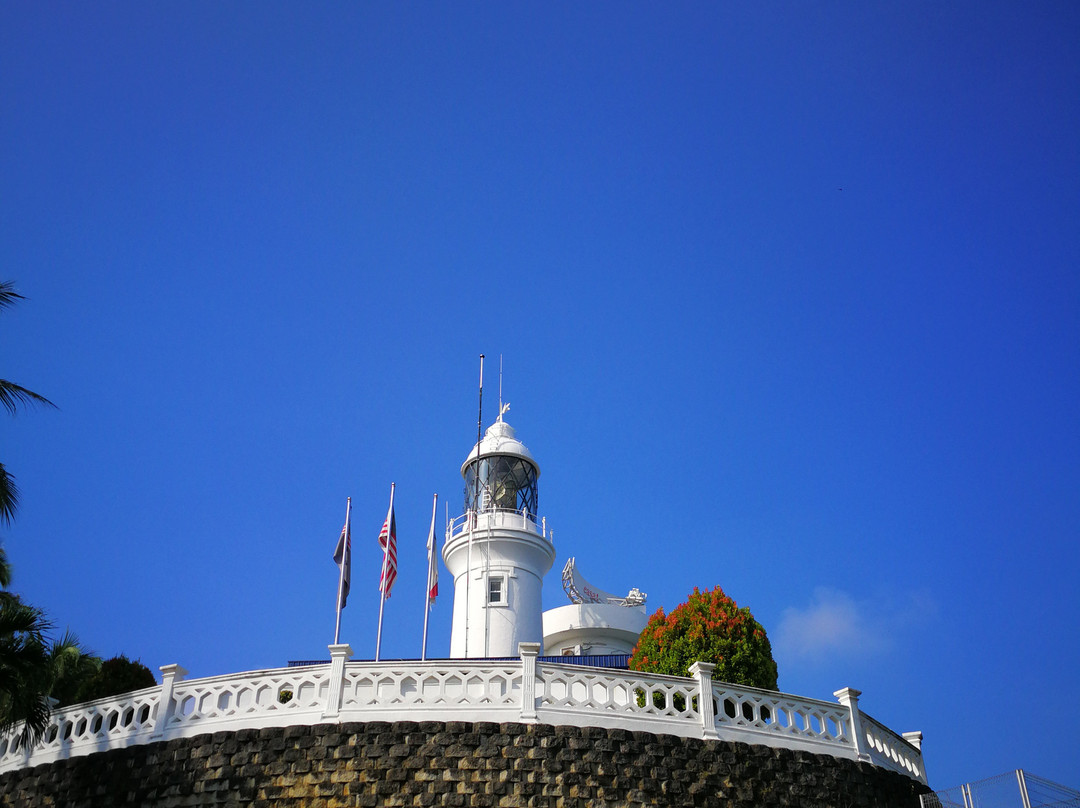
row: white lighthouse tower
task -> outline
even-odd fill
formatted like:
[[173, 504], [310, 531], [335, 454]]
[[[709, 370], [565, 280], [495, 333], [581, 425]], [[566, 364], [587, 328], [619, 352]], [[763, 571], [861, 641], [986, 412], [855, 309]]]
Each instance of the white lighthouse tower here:
[[519, 642], [543, 642], [541, 593], [543, 577], [554, 564], [555, 550], [543, 520], [537, 515], [539, 466], [527, 448], [516, 438], [514, 429], [502, 419], [507, 405], [460, 468], [465, 482], [464, 513], [449, 525], [441, 557], [454, 579], [454, 602], [450, 654], [451, 658], [517, 657]]

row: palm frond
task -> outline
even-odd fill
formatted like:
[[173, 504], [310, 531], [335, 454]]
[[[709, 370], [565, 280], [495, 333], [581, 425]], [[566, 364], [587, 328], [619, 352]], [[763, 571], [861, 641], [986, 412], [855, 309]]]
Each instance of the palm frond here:
[[[3, 546], [0, 546], [0, 588], [6, 589], [10, 586], [12, 575], [10, 562], [7, 555], [6, 550]], [[6, 477], [6, 472], [0, 463], [0, 478]]]
[[[2, 463], [0, 463], [0, 523], [9, 525], [12, 521], [18, 506], [19, 496], [19, 491], [13, 477], [7, 472]], [[8, 568], [8, 580], [0, 582], [5, 588], [10, 582], [10, 568]]]
[[12, 414], [16, 413], [19, 405], [39, 404], [56, 408], [55, 404], [46, 398], [10, 381], [0, 379], [0, 404]]
[[21, 635], [32, 635], [40, 642], [43, 634], [51, 628], [51, 624], [41, 609], [23, 603], [16, 597], [4, 600], [0, 607], [0, 645], [13, 640], [19, 640]]
[[19, 736], [22, 744], [35, 744], [47, 728], [50, 714], [48, 695], [52, 680], [52, 669], [49, 651], [42, 636], [50, 627], [42, 611], [13, 598], [5, 599], [0, 608], [0, 732], [7, 732], [22, 722], [22, 729]]
[[74, 633], [69, 628], [61, 639], [54, 641], [50, 650], [51, 670], [52, 680], [48, 694], [57, 701], [57, 706], [62, 707], [76, 702], [79, 688], [101, 670], [102, 660], [82, 644]]
[[14, 283], [10, 281], [0, 281], [0, 310], [14, 305], [16, 301], [26, 299], [21, 295], [14, 291]]

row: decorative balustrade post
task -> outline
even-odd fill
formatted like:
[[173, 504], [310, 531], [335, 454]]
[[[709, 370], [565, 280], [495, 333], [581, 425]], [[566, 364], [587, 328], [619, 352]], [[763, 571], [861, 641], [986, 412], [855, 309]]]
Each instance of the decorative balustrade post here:
[[536, 698], [536, 670], [537, 660], [541, 647], [539, 643], [519, 643], [519, 651], [522, 661], [521, 711], [520, 716], [523, 723], [537, 723]]
[[863, 761], [870, 761], [869, 749], [861, 723], [861, 714], [857, 704], [861, 691], [849, 687], [833, 692], [841, 705], [847, 708], [849, 713], [849, 725], [851, 730], [853, 746], [858, 760]]
[[349, 644], [332, 644], [328, 646], [331, 656], [331, 662], [326, 701], [323, 713], [323, 718], [335, 718], [339, 715], [341, 706], [344, 686], [345, 663], [353, 655], [353, 650]]
[[175, 683], [182, 681], [188, 671], [176, 663], [158, 667], [162, 674], [162, 682], [154, 718], [154, 727], [151, 738], [155, 740], [162, 738], [166, 731], [169, 718], [173, 715], [172, 707], [174, 687]]
[[921, 745], [923, 738], [923, 733], [920, 731], [914, 731], [910, 732], [906, 732], [902, 733], [902, 737], [917, 750], [921, 752]]
[[699, 692], [698, 707], [704, 739], [718, 739], [718, 735], [713, 705], [712, 676], [717, 664], [698, 661], [691, 665], [688, 669], [691, 675], [697, 678]]

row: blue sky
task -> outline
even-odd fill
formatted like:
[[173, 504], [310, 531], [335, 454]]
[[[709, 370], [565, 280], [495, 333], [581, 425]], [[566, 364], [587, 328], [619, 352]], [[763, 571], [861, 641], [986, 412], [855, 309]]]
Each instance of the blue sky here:
[[[30, 299], [0, 318], [4, 376], [51, 398], [60, 409], [30, 411], [3, 423], [3, 460], [23, 488], [22, 511], [1, 537], [15, 567], [14, 588], [105, 656], [124, 652], [154, 667], [179, 661], [197, 677], [324, 657], [333, 633], [336, 569], [330, 559], [349, 495], [353, 498], [354, 588], [342, 629], [360, 659], [374, 655], [380, 527], [394, 481], [402, 571], [385, 615], [384, 656], [419, 656], [426, 538], [432, 493], [461, 512], [460, 466], [475, 439], [477, 355], [488, 355], [484, 423], [495, 419], [499, 354], [509, 420], [541, 463], [540, 509], [555, 530], [559, 567], [572, 554], [589, 580], [607, 590], [643, 589], [651, 607], [675, 607], [693, 588], [720, 585], [768, 628], [785, 691], [824, 699], [845, 685], [863, 690], [862, 708], [897, 731], [922, 729], [930, 783], [940, 789], [1019, 767], [1076, 788], [1080, 692], [1077, 590], [1080, 462], [1080, 7], [1068, 2], [773, 4], [306, 4], [198, 3], [6, 4], [0, 9], [0, 272]], [[443, 597], [432, 612], [432, 655], [448, 651], [450, 586], [444, 569]], [[545, 606], [564, 602], [556, 569], [546, 582]]]

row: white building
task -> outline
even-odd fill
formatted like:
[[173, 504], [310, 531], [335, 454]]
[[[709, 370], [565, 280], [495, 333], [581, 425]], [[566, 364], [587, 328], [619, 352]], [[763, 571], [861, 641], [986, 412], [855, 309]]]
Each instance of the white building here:
[[644, 597], [635, 589], [622, 599], [593, 588], [577, 573], [571, 557], [563, 572], [564, 588], [572, 603], [542, 613], [542, 584], [555, 559], [555, 549], [545, 520], [538, 516], [538, 463], [501, 414], [460, 467], [465, 484], [464, 512], [449, 525], [441, 556], [455, 583], [450, 655], [454, 658], [517, 657], [519, 642], [542, 643], [544, 655], [564, 656], [630, 654], [647, 621]]
[[572, 556], [563, 568], [563, 587], [572, 603], [543, 612], [543, 655], [548, 656], [589, 656], [630, 654], [648, 620], [645, 607], [646, 596], [633, 588], [626, 597], [617, 597], [588, 584], [576, 569], [575, 560]]

